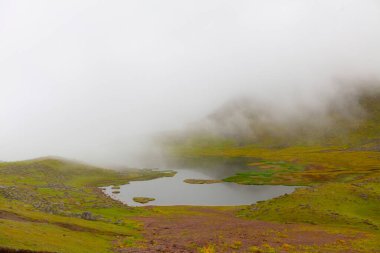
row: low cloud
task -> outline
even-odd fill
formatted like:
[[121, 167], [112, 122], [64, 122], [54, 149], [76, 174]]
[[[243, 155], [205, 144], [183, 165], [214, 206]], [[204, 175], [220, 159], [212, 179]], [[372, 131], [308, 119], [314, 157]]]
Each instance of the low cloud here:
[[[300, 111], [319, 112], [325, 110], [326, 103], [343, 91], [354, 91], [364, 83], [357, 80], [379, 80], [380, 60], [380, 3], [375, 0], [350, 0], [314, 1], [310, 0], [274, 1], [176, 1], [48, 1], [0, 0], [0, 160], [17, 160], [49, 155], [56, 155], [108, 166], [140, 165], [136, 155], [148, 145], [150, 137], [157, 133], [183, 128], [206, 117], [229, 101], [244, 101], [248, 98], [249, 103], [264, 105], [266, 110], [282, 113], [273, 114], [270, 118], [286, 119]], [[336, 83], [355, 83], [342, 89], [337, 87]]]

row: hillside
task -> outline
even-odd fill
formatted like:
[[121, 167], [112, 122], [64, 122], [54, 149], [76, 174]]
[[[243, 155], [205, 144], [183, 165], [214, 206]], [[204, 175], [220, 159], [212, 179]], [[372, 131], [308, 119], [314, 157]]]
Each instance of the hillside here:
[[[365, 89], [347, 96], [331, 100], [325, 110], [321, 110], [310, 117], [306, 117], [307, 113], [292, 114], [290, 119], [275, 119], [271, 112], [262, 107], [253, 108], [250, 102], [245, 99], [239, 103], [230, 103], [208, 117], [206, 121], [214, 127], [208, 128], [199, 126], [163, 138], [162, 142], [167, 152], [167, 156], [176, 161], [194, 160], [199, 162], [211, 160], [227, 161], [244, 158], [244, 163], [251, 171], [224, 179], [228, 181], [246, 184], [268, 184], [309, 185], [333, 181], [348, 182], [360, 177], [370, 176], [378, 173], [379, 168], [380, 134], [380, 93], [378, 89]], [[226, 127], [237, 115], [245, 120], [238, 121], [244, 126], [245, 131], [239, 131], [235, 127], [232, 132], [225, 131]], [[273, 116], [263, 116], [265, 111]]]
[[91, 252], [112, 252], [114, 248], [130, 247], [141, 237], [138, 223], [127, 218], [132, 215], [143, 214], [144, 210], [133, 209], [104, 195], [96, 186], [103, 186], [124, 184], [134, 180], [146, 180], [164, 176], [173, 176], [173, 172], [163, 171], [138, 170], [134, 169], [122, 171], [115, 171], [61, 159], [51, 158], [43, 158], [33, 160], [17, 162], [0, 162], [0, 253], [7, 248], [20, 250], [25, 249], [38, 251], [78, 253]]
[[321, 146], [330, 147], [337, 146], [367, 150], [378, 150], [380, 146], [380, 89], [369, 90], [365, 89], [360, 92], [340, 97], [330, 98], [323, 107], [315, 108], [305, 108], [301, 105], [297, 108], [293, 108], [291, 113], [258, 103], [248, 98], [237, 99], [229, 102], [198, 123], [194, 123], [192, 127], [177, 132], [162, 136], [159, 141], [167, 146], [189, 147], [206, 146], [214, 147], [218, 145], [243, 146], [248, 145], [263, 148], [279, 148], [299, 146]]

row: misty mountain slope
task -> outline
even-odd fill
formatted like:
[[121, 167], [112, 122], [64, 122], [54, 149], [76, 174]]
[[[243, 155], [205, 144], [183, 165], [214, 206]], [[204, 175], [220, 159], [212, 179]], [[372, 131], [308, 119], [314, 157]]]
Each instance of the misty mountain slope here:
[[243, 162], [248, 171], [244, 173], [239, 173], [224, 179], [225, 181], [246, 184], [297, 185], [312, 185], [330, 182], [348, 182], [379, 175], [380, 171], [380, 94], [377, 89], [361, 89], [356, 92], [347, 92], [324, 103], [324, 108], [320, 107], [316, 110], [300, 108], [296, 113], [283, 110], [281, 114], [263, 106], [259, 106], [250, 100], [237, 101], [228, 104], [209, 116], [206, 120], [192, 128], [168, 137], [163, 142], [168, 156], [175, 161], [185, 162], [192, 161], [203, 163], [214, 161], [224, 163], [245, 158]]
[[[278, 108], [270, 108], [249, 99], [237, 100], [229, 103], [212, 114], [200, 124], [169, 137], [165, 141], [170, 156], [181, 161], [194, 160], [200, 164], [211, 161], [241, 160], [246, 166], [243, 170], [224, 179], [227, 182], [251, 185], [306, 185], [311, 187], [297, 189], [294, 193], [254, 204], [242, 209], [239, 214], [247, 219], [273, 221], [284, 223], [298, 223], [318, 225], [324, 224], [338, 229], [347, 227], [359, 229], [367, 236], [366, 240], [373, 246], [361, 246], [361, 252], [377, 252], [380, 246], [373, 244], [380, 228], [380, 162], [380, 94], [377, 89], [360, 89], [356, 92], [344, 92], [326, 101], [314, 111], [312, 107], [306, 108], [301, 107], [292, 112], [285, 106], [281, 113], [275, 113]], [[348, 252], [350, 245], [345, 249], [342, 243], [340, 252]]]
[[167, 137], [163, 142], [170, 145], [189, 146], [201, 146], [226, 145], [241, 146], [252, 145], [257, 147], [280, 148], [294, 146], [341, 146], [366, 150], [380, 150], [380, 93], [378, 89], [362, 92], [343, 97], [337, 97], [328, 101], [321, 108], [308, 108], [302, 105], [289, 109], [279, 110], [278, 106], [275, 108], [258, 103], [248, 98], [237, 99], [226, 104], [201, 121], [181, 132]]

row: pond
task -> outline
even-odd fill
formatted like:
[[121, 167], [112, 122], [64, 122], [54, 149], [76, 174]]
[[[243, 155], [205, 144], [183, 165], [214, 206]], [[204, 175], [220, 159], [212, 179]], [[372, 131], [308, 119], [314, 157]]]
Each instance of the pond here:
[[[258, 201], [270, 199], [284, 194], [293, 192], [296, 186], [264, 185], [242, 185], [226, 182], [210, 184], [189, 184], [182, 181], [186, 179], [221, 179], [220, 174], [218, 178], [214, 173], [210, 173], [210, 170], [194, 169], [175, 169], [178, 173], [173, 177], [168, 177], [145, 181], [134, 181], [120, 187], [118, 194], [111, 193], [114, 191], [111, 186], [103, 188], [103, 191], [112, 198], [120, 201], [130, 206], [158, 205], [161, 206], [186, 205], [205, 206], [220, 206], [243, 205], [251, 204]], [[133, 201], [133, 197], [146, 197], [156, 199], [146, 204], [137, 203]]]

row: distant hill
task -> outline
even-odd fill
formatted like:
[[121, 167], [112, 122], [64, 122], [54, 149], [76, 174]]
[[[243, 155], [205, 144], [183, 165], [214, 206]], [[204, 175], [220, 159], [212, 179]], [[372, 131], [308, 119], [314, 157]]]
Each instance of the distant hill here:
[[292, 112], [278, 110], [281, 106], [273, 108], [260, 104], [249, 98], [242, 98], [231, 101], [212, 113], [206, 118], [186, 129], [178, 132], [161, 136], [160, 141], [166, 145], [173, 146], [200, 146], [231, 145], [242, 146], [251, 145], [259, 147], [278, 148], [292, 146], [344, 146], [348, 148], [368, 150], [380, 150], [380, 89], [363, 89], [352, 92], [348, 91], [329, 99], [324, 102], [323, 106], [307, 108], [301, 106], [292, 108]]

